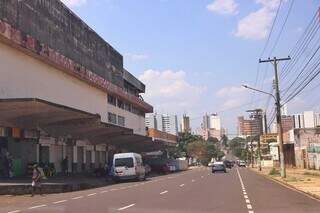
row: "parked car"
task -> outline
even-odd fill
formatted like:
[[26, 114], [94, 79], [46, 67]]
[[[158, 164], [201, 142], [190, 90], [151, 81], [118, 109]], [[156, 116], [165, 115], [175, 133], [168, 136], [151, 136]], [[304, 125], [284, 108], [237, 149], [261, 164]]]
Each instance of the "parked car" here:
[[215, 162], [213, 165], [212, 169], [212, 173], [218, 172], [218, 171], [226, 173], [227, 171], [226, 172], [226, 167], [224, 163], [219, 161], [220, 162]]
[[224, 163], [226, 167], [227, 168], [231, 169], [233, 166], [231, 161], [227, 160], [225, 160]]
[[136, 153], [122, 153], [120, 154], [115, 154], [113, 160], [113, 170], [114, 170], [113, 174], [113, 178], [115, 181], [126, 180], [134, 179], [139, 180], [143, 180], [146, 178], [145, 167], [144, 167], [141, 155]]
[[213, 162], [209, 162], [208, 165], [208, 167], [212, 167], [214, 163]]
[[246, 162], [242, 160], [240, 160], [238, 164], [239, 167], [246, 167]]

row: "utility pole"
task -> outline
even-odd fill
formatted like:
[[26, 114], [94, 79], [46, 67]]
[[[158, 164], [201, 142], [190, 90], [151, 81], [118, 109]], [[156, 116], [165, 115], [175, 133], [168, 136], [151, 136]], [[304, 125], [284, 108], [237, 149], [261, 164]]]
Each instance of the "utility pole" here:
[[270, 62], [272, 63], [274, 67], [275, 77], [276, 103], [276, 111], [277, 123], [279, 139], [280, 168], [281, 172], [281, 177], [284, 178], [286, 177], [286, 171], [284, 159], [283, 144], [283, 129], [281, 119], [281, 107], [280, 100], [281, 102], [279, 86], [278, 72], [277, 68], [278, 62], [283, 61], [289, 60], [291, 59], [290, 57], [284, 58], [278, 58], [274, 57], [273, 59], [268, 58], [267, 60], [263, 60], [259, 59], [259, 63], [263, 63]]

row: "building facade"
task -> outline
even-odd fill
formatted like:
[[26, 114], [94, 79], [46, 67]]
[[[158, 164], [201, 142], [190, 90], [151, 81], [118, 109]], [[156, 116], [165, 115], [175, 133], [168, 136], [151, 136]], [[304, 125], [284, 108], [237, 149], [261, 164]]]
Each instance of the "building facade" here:
[[221, 121], [220, 117], [216, 114], [211, 114], [210, 117], [210, 129], [222, 130], [221, 129]]
[[294, 128], [298, 129], [299, 128], [312, 128], [319, 127], [320, 125], [320, 113], [317, 113], [313, 111], [305, 111], [305, 112], [293, 115], [294, 121]]
[[260, 135], [263, 131], [263, 127], [261, 119], [257, 118], [259, 119], [255, 118], [245, 119], [244, 116], [240, 116], [239, 118], [238, 116], [238, 134], [240, 137], [253, 136]]
[[177, 135], [178, 135], [178, 124], [177, 115], [160, 114], [156, 113], [149, 113], [147, 114], [146, 115], [146, 119], [145, 121], [146, 127], [156, 129], [170, 134]]
[[[131, 144], [146, 139], [145, 120], [145, 114], [153, 111], [153, 107], [141, 99], [140, 94], [145, 92], [145, 85], [123, 68], [123, 56], [90, 28], [59, 0], [44, 1], [40, 0], [28, 1], [11, 0], [2, 2], [0, 9], [0, 62], [1, 66], [0, 113], [1, 152], [8, 152], [13, 155], [15, 165], [22, 164], [22, 170], [26, 169], [29, 164], [37, 162], [52, 164], [59, 173], [62, 159], [68, 156], [71, 171], [79, 172], [103, 166], [108, 159], [108, 154], [120, 150], [119, 141], [131, 141]], [[130, 150], [135, 147], [122, 144], [122, 149]]]
[[301, 129], [295, 129], [294, 132], [294, 140], [295, 150], [296, 166], [302, 168], [315, 169], [319, 170], [320, 168], [320, 128], [303, 128]]
[[190, 117], [185, 114], [183, 114], [183, 116], [181, 120], [180, 126], [181, 128], [180, 127], [181, 132], [186, 133], [188, 132], [189, 133], [191, 132], [190, 121]]

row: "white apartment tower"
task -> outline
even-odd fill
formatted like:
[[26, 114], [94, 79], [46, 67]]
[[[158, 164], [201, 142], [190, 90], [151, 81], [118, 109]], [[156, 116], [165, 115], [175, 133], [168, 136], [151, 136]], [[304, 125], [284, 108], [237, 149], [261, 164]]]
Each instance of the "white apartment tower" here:
[[157, 129], [157, 130], [169, 133], [170, 134], [177, 135], [178, 133], [178, 123], [177, 116], [175, 115], [160, 114], [154, 113], [150, 113], [146, 114], [146, 119], [145, 124], [146, 122], [146, 127], [151, 128]]
[[210, 129], [222, 130], [221, 129], [221, 121], [220, 117], [216, 114], [211, 114], [210, 117]]

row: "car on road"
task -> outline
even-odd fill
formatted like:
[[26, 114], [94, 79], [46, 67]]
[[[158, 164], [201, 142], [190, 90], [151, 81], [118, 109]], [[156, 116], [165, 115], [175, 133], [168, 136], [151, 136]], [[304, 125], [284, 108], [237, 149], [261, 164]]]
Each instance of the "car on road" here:
[[209, 162], [208, 165], [208, 167], [212, 167], [214, 163], [215, 162]]
[[222, 172], [226, 173], [227, 171], [226, 172], [226, 167], [224, 163], [219, 161], [220, 162], [215, 162], [212, 167], [212, 173], [219, 172], [219, 171]]
[[227, 168], [231, 169], [233, 166], [232, 162], [228, 160], [225, 160], [224, 163], [226, 167]]
[[242, 160], [240, 160], [238, 164], [239, 167], [246, 167], [246, 162]]
[[114, 168], [113, 177], [114, 181], [127, 180], [135, 179], [138, 180], [143, 180], [146, 178], [146, 174], [145, 167], [144, 167], [141, 155], [136, 153], [121, 153], [119, 154], [115, 154], [113, 160], [113, 164]]

